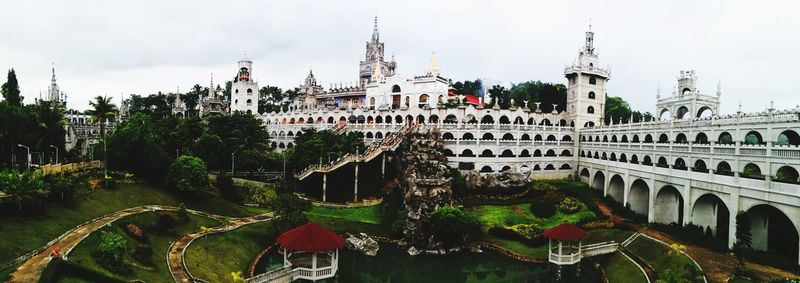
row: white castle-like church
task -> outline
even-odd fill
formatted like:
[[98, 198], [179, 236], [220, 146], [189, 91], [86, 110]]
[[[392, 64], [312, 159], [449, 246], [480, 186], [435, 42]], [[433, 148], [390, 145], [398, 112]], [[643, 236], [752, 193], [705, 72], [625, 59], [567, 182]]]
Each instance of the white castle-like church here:
[[[608, 69], [601, 67], [591, 28], [585, 34], [584, 44], [575, 61], [564, 69], [568, 87], [566, 111], [542, 112], [540, 107], [511, 107], [507, 109], [465, 103], [463, 97], [449, 93], [449, 80], [440, 74], [435, 55], [431, 57], [428, 68], [422, 74], [411, 76], [399, 74], [395, 60], [385, 61], [383, 44], [380, 40], [376, 19], [374, 30], [366, 46], [366, 57], [359, 64], [357, 85], [333, 85], [325, 91], [311, 71], [299, 89], [301, 93], [287, 111], [257, 114], [257, 84], [252, 79], [252, 61], [245, 59], [239, 62], [238, 75], [234, 85], [230, 110], [248, 112], [261, 117], [270, 132], [272, 146], [279, 150], [293, 147], [293, 137], [308, 128], [363, 132], [371, 151], [359, 157], [340, 158], [330, 163], [313, 166], [298, 175], [299, 180], [321, 174], [323, 199], [328, 195], [326, 174], [346, 163], [356, 163], [372, 158], [396, 136], [412, 127], [419, 131], [437, 129], [441, 134], [450, 166], [465, 171], [475, 170], [485, 174], [511, 170], [528, 174], [533, 178], [578, 178], [639, 213], [647, 216], [648, 222], [693, 224], [711, 228], [715, 236], [733, 245], [735, 241], [735, 218], [738, 211], [746, 212], [752, 220], [753, 247], [764, 250], [773, 249], [798, 262], [800, 219], [800, 188], [798, 176], [800, 165], [800, 109], [777, 110], [772, 107], [761, 112], [721, 115], [719, 111], [721, 92], [719, 85], [714, 95], [703, 94], [697, 87], [697, 77], [694, 71], [681, 71], [673, 95], [662, 97], [658, 91], [655, 114], [663, 119], [625, 124], [615, 122], [604, 124], [606, 85], [611, 77]], [[358, 200], [358, 165], [353, 186], [337, 184], [336, 190], [352, 190], [353, 199]]]

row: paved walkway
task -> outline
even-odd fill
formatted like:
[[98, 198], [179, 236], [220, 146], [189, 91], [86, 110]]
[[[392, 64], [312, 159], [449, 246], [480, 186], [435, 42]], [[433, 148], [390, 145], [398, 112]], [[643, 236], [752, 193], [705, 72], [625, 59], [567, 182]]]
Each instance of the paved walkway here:
[[193, 282], [198, 279], [191, 275], [186, 266], [184, 255], [186, 248], [196, 239], [208, 235], [218, 233], [222, 233], [236, 229], [245, 225], [271, 220], [275, 216], [271, 213], [264, 214], [250, 217], [237, 218], [231, 219], [225, 225], [204, 231], [185, 235], [176, 241], [169, 247], [167, 255], [167, 261], [170, 272], [175, 282]]
[[[21, 264], [14, 273], [11, 274], [11, 278], [8, 282], [38, 282], [45, 267], [50, 261], [49, 255], [53, 249], [57, 247], [65, 252], [61, 253], [65, 256], [86, 237], [93, 232], [121, 218], [139, 213], [157, 211], [178, 211], [177, 207], [153, 205], [130, 208], [114, 212], [94, 219], [86, 222], [66, 232], [57, 238], [59, 240], [51, 245], [46, 246], [39, 252]], [[186, 210], [190, 213], [208, 217], [222, 221], [226, 217], [193, 210]]]

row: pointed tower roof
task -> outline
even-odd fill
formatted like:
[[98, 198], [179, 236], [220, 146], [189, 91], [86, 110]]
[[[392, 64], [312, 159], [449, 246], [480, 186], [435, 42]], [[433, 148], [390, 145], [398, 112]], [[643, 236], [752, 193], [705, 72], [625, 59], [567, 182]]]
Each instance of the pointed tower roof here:
[[372, 42], [378, 42], [379, 40], [378, 22], [378, 18], [379, 17], [375, 16], [374, 21], [374, 27], [372, 37]]

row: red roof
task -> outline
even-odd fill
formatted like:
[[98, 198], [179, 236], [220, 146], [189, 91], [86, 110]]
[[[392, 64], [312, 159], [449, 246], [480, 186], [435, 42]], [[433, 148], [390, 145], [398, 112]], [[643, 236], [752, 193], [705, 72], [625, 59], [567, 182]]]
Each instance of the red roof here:
[[287, 250], [313, 252], [330, 251], [344, 247], [344, 239], [337, 234], [313, 222], [310, 222], [301, 226], [292, 229], [280, 235], [277, 239], [278, 244]]
[[543, 235], [548, 238], [557, 240], [566, 241], [570, 241], [579, 240], [586, 236], [586, 231], [572, 224], [567, 223], [563, 223], [555, 227], [547, 230], [543, 232]]

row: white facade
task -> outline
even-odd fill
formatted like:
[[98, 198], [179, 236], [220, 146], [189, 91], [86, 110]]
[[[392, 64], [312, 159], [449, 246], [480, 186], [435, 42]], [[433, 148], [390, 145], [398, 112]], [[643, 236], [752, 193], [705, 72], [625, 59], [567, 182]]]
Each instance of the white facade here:
[[[800, 175], [800, 109], [779, 111], [771, 108], [762, 113], [723, 115], [718, 114], [721, 92], [718, 86], [716, 97], [702, 94], [696, 87], [697, 75], [692, 71], [681, 71], [674, 96], [657, 99], [656, 114], [670, 113], [665, 121], [604, 125], [604, 107], [609, 71], [600, 67], [592, 33], [586, 32], [585, 45], [576, 62], [564, 69], [568, 87], [567, 111], [560, 113], [543, 113], [515, 107], [504, 109], [449, 103], [447, 80], [439, 76], [435, 63], [423, 76], [407, 77], [395, 74], [370, 79], [363, 87], [339, 88], [315, 94], [316, 101], [340, 99], [337, 103], [318, 103], [314, 106], [296, 104], [287, 112], [265, 113], [260, 116], [270, 132], [272, 146], [279, 149], [292, 147], [295, 135], [307, 128], [327, 129], [345, 123], [345, 131], [362, 131], [368, 144], [396, 133], [406, 123], [419, 123], [421, 132], [437, 128], [442, 135], [449, 166], [465, 171], [472, 170], [488, 173], [511, 170], [529, 173], [532, 178], [552, 178], [577, 177], [647, 218], [649, 222], [695, 224], [709, 228], [732, 246], [735, 240], [735, 218], [738, 211], [745, 211], [752, 220], [753, 245], [757, 250], [777, 249], [788, 258], [800, 262]], [[788, 227], [777, 240], [774, 229]], [[700, 115], [709, 110], [711, 115]]]
[[232, 85], [230, 108], [231, 112], [239, 111], [254, 114], [258, 113], [259, 90], [258, 83], [253, 80], [252, 75], [252, 66], [253, 62], [249, 59], [243, 59], [238, 62], [239, 71]]

